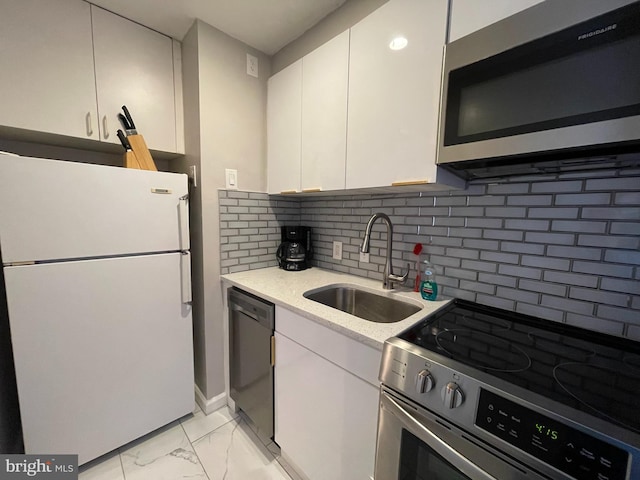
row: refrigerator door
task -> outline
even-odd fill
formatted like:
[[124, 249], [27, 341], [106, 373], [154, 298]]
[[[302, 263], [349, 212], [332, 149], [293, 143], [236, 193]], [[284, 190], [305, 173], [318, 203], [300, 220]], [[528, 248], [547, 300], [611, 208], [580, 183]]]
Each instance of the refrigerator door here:
[[0, 154], [0, 247], [4, 264], [19, 262], [65, 259], [75, 259], [138, 253], [163, 252], [189, 249], [188, 223], [186, 202], [187, 188], [187, 175], [155, 172], [89, 164], [12, 156]]
[[9, 267], [4, 269], [22, 425], [26, 453], [77, 453], [82, 464], [193, 411], [194, 405], [194, 385], [191, 306], [182, 302], [181, 263], [190, 257], [176, 253]]

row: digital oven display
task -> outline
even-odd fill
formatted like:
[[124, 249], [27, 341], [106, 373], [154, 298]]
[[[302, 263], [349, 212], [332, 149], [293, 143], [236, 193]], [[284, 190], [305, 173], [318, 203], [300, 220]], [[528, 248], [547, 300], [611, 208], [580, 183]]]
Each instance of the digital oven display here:
[[480, 428], [494, 435], [550, 465], [577, 479], [625, 480], [629, 454], [625, 451], [506, 399], [481, 388], [475, 424]]
[[559, 437], [558, 430], [553, 430], [552, 427], [549, 427], [543, 424], [537, 423], [536, 422], [535, 427], [536, 429], [541, 436], [552, 439], [553, 440], [557, 440]]

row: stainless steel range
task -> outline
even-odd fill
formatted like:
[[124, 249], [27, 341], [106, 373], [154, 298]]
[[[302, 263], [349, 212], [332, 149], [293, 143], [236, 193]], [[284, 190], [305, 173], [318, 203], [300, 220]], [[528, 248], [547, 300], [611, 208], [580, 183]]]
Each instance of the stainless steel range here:
[[640, 343], [461, 300], [455, 300], [428, 318], [385, 343], [380, 373], [381, 389], [375, 480], [430, 480], [487, 479], [507, 480], [534, 479], [625, 480], [640, 479]]

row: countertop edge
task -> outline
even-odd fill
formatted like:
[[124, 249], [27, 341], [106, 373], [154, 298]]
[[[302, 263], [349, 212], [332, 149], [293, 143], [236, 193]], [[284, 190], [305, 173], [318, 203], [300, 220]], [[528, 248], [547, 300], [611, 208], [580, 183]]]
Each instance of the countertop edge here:
[[[260, 278], [263, 282], [265, 277], [271, 275], [279, 275], [283, 271], [274, 266], [266, 269], [261, 269], [230, 274], [220, 275], [221, 286], [234, 286], [250, 293], [346, 336], [381, 352], [386, 339], [396, 335], [422, 320], [425, 317], [448, 304], [453, 299], [442, 299], [435, 302], [424, 301], [415, 294], [425, 307], [420, 311], [404, 320], [390, 324], [380, 324], [360, 319], [321, 304], [309, 304], [316, 312], [310, 311], [287, 301], [286, 296], [291, 295], [297, 298], [302, 293], [275, 295], [264, 289], [259, 288], [259, 281], [253, 281], [252, 278]], [[364, 284], [365, 288], [375, 288], [373, 280], [347, 274], [325, 270], [314, 267], [312, 270], [324, 277], [328, 277], [329, 284], [342, 283]], [[375, 335], [361, 331], [348, 325], [348, 323], [364, 322], [368, 330], [379, 330], [385, 333]], [[407, 296], [408, 292], [402, 291], [392, 292], [400, 296]], [[328, 283], [311, 286], [310, 289], [318, 288]], [[282, 288], [278, 293], [287, 291], [287, 288]], [[293, 281], [292, 272], [287, 272]], [[411, 299], [412, 303], [416, 301], [415, 297]], [[323, 310], [328, 316], [322, 315]]]

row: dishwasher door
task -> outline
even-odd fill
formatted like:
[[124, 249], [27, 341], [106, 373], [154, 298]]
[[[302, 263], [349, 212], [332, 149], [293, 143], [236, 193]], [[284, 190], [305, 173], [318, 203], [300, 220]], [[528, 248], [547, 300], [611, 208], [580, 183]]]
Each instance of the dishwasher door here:
[[228, 290], [228, 296], [230, 331], [230, 395], [237, 407], [248, 416], [257, 428], [258, 435], [264, 440], [270, 440], [274, 433], [273, 366], [272, 352], [275, 310], [274, 305], [234, 287]]

